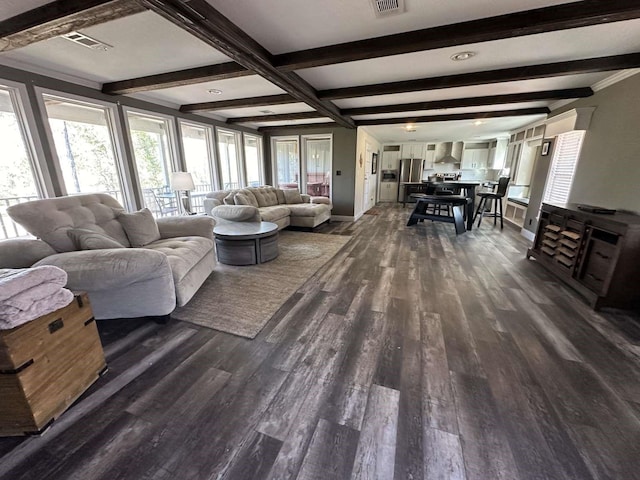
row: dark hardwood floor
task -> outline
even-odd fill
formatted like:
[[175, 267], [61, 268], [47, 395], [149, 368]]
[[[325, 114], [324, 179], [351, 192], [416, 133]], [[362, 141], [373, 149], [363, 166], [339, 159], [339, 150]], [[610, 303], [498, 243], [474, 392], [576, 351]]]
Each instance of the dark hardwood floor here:
[[630, 312], [593, 313], [581, 299], [524, 255], [528, 242], [510, 227], [502, 231], [486, 221], [481, 228], [456, 237], [452, 225], [428, 222], [405, 228], [410, 209], [382, 204], [379, 215], [366, 215], [356, 223], [332, 223], [317, 230], [328, 234], [353, 235], [353, 240], [285, 304], [254, 341], [173, 320], [165, 326], [142, 321], [99, 322], [110, 369], [42, 438], [0, 438], [0, 478], [8, 480], [100, 479], [161, 480], [252, 479], [553, 480], [640, 479], [640, 317]]

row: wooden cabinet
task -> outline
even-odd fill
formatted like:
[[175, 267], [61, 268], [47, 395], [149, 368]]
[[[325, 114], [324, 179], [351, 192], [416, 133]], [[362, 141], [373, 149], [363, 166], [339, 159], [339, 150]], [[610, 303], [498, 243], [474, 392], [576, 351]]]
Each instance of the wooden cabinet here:
[[487, 162], [489, 153], [489, 149], [482, 148], [480, 149], [465, 149], [462, 154], [461, 169], [483, 169], [487, 168]]
[[420, 143], [416, 142], [417, 143], [407, 143], [401, 145], [401, 158], [409, 158], [424, 159], [425, 157], [426, 146], [424, 143]]
[[394, 182], [380, 182], [379, 199], [380, 202], [396, 202], [398, 195], [398, 183]]
[[595, 310], [601, 307], [636, 308], [640, 307], [640, 284], [636, 280], [640, 274], [640, 216], [617, 213], [613, 215], [595, 214], [579, 210], [575, 204], [559, 205], [543, 204], [534, 246], [527, 251], [527, 257], [534, 257], [542, 265], [556, 274], [586, 298]]
[[379, 169], [386, 170], [399, 170], [399, 161], [401, 157], [401, 145], [386, 145], [383, 147], [382, 158], [382, 165]]

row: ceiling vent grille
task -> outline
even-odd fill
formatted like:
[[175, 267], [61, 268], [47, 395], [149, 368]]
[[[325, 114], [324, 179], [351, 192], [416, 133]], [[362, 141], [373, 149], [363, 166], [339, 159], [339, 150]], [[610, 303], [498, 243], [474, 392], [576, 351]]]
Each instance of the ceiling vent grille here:
[[377, 17], [383, 17], [400, 13], [404, 13], [404, 0], [371, 0], [373, 6], [374, 12]]
[[112, 46], [100, 41], [90, 37], [82, 33], [75, 31], [65, 34], [60, 36], [79, 45], [95, 50], [102, 51], [106, 51], [110, 48], [114, 48]]

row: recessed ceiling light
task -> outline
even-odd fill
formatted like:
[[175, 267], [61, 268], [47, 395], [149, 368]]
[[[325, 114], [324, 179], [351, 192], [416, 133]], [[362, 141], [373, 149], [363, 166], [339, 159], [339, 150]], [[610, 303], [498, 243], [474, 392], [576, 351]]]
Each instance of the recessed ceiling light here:
[[215, 95], [221, 95], [223, 92], [221, 90], [217, 89], [209, 89], [206, 91], [210, 94]]
[[411, 124], [408, 124], [404, 127], [407, 132], [415, 132], [416, 130], [415, 125]]
[[486, 123], [480, 120], [475, 120], [477, 121], [473, 122], [473, 125], [478, 126], [483, 124]]
[[260, 113], [267, 114], [275, 114], [275, 112], [270, 110], [260, 110]]
[[451, 55], [450, 59], [454, 61], [460, 61], [467, 60], [475, 56], [478, 53], [471, 51], [463, 51], [465, 52], [461, 52]]

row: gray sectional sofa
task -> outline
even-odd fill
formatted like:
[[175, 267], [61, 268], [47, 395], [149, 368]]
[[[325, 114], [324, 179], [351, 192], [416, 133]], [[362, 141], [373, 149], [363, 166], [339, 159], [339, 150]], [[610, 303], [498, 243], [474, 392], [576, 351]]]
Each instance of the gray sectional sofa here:
[[271, 186], [262, 186], [260, 187], [248, 187], [243, 189], [214, 191], [207, 194], [204, 200], [205, 212], [220, 222], [233, 221], [264, 221], [276, 223], [280, 229], [290, 226], [313, 228], [320, 224], [330, 220], [332, 207], [329, 197], [311, 197], [293, 189], [285, 190], [277, 189]]
[[[11, 206], [7, 210], [10, 217], [38, 239], [13, 239], [0, 242], [0, 268], [24, 268], [37, 265], [56, 265], [68, 273], [68, 289], [88, 292], [95, 317], [99, 319], [126, 318], [169, 315], [176, 307], [186, 304], [212, 272], [215, 265], [213, 234], [214, 219], [205, 216], [159, 218], [150, 225], [146, 212], [125, 215], [123, 207], [112, 197], [102, 194], [92, 194], [44, 199]], [[80, 232], [82, 243], [80, 247], [77, 242], [76, 232]], [[116, 241], [114, 248], [107, 248], [111, 241]], [[133, 233], [137, 247], [132, 248]]]

